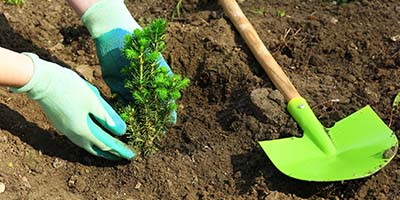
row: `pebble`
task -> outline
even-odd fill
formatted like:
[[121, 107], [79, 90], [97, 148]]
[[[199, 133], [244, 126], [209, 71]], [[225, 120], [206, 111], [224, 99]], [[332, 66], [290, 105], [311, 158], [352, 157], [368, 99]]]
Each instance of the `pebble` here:
[[57, 169], [58, 168], [60, 168], [64, 166], [65, 164], [65, 162], [64, 161], [57, 158], [56, 158], [52, 164], [53, 167]]
[[76, 175], [72, 175], [68, 181], [67, 184], [69, 187], [74, 187], [75, 183], [77, 182], [78, 176]]
[[135, 186], [135, 189], [139, 189], [142, 185], [139, 181]]
[[400, 41], [400, 35], [394, 35], [396, 36], [392, 36], [391, 39], [394, 43], [395, 42]]
[[80, 176], [76, 175], [72, 175], [69, 179], [67, 183], [67, 186], [71, 188], [75, 188], [78, 192], [83, 192], [87, 191], [87, 184], [85, 180]]
[[0, 194], [3, 193], [4, 193], [5, 189], [5, 184], [1, 182], [0, 183]]
[[83, 50], [78, 50], [77, 53], [80, 57], [81, 56], [85, 55], [85, 51]]
[[330, 21], [332, 24], [337, 24], [339, 20], [335, 18], [331, 18]]

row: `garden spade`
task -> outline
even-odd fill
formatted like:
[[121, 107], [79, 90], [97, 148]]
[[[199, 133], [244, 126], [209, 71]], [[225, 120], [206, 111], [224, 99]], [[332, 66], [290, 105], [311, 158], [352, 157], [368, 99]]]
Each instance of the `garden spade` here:
[[283, 95], [288, 103], [287, 108], [292, 117], [295, 119], [304, 132], [302, 137], [293, 137], [259, 142], [262, 148], [276, 167], [285, 174], [296, 179], [311, 181], [337, 181], [353, 179], [365, 177], [371, 175], [379, 170], [389, 163], [392, 158], [396, 155], [398, 147], [398, 142], [394, 133], [369, 106], [367, 106], [345, 118], [335, 123], [333, 127], [329, 128], [325, 128], [319, 121], [304, 98], [303, 99], [281, 68], [269, 52], [248, 20], [241, 10], [235, 0], [219, 0], [220, 5], [224, 8], [225, 13], [233, 23], [271, 80]]

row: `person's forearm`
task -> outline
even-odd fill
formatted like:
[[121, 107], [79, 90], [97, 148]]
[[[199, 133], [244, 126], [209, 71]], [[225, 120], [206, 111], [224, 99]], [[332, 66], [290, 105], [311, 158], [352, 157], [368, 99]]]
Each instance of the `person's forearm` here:
[[30, 81], [33, 75], [34, 71], [34, 66], [32, 60], [28, 57], [22, 54], [0, 47], [0, 86], [19, 87], [23, 86]]
[[83, 14], [87, 9], [98, 1], [100, 0], [67, 0], [67, 1], [70, 5], [76, 12], [79, 16], [82, 16]]

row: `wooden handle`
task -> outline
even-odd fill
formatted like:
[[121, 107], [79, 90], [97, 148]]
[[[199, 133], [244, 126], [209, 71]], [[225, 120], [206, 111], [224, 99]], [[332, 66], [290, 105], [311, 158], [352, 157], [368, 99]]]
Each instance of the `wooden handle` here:
[[219, 4], [223, 7], [225, 13], [230, 19], [233, 23], [246, 43], [273, 83], [279, 90], [283, 95], [288, 102], [295, 97], [300, 97], [300, 95], [280, 66], [272, 56], [259, 37], [253, 26], [251, 24], [246, 17], [235, 0], [219, 0]]

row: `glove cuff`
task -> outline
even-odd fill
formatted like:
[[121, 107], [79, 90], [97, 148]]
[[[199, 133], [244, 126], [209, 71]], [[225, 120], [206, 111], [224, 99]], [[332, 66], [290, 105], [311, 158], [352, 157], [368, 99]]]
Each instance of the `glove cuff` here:
[[31, 99], [37, 100], [43, 98], [48, 92], [48, 91], [52, 86], [54, 81], [56, 81], [57, 77], [56, 75], [59, 70], [56, 66], [54, 67], [46, 67], [50, 63], [39, 58], [36, 54], [30, 53], [21, 53], [31, 58], [33, 62], [34, 66], [34, 73], [31, 79], [28, 83], [23, 86], [19, 88], [10, 88], [11, 91], [15, 93], [27, 93]]
[[82, 17], [82, 22], [87, 28], [94, 39], [99, 37], [105, 33], [118, 28], [126, 30], [131, 32], [135, 29], [140, 27], [137, 23], [132, 16], [124, 3], [124, 0], [101, 0], [90, 7], [86, 10]]

